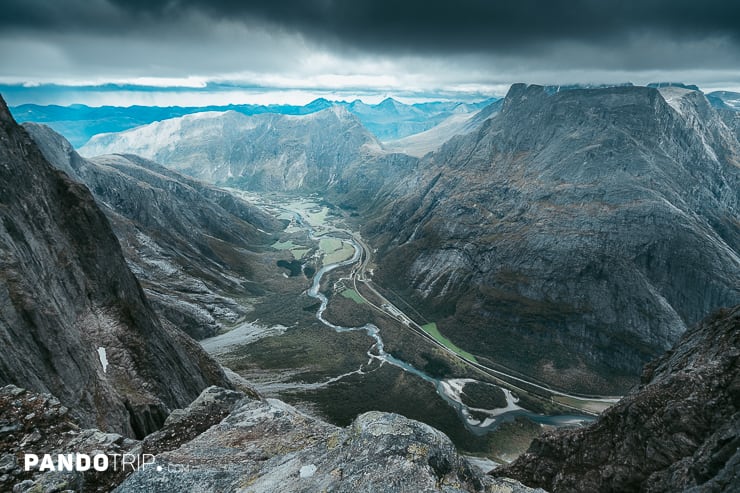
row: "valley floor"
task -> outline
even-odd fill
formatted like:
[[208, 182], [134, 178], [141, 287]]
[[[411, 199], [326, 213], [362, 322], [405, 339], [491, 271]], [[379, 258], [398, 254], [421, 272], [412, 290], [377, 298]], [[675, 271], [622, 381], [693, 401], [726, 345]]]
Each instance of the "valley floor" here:
[[401, 308], [381, 294], [382, 288], [372, 283], [373, 262], [371, 249], [356, 231], [357, 220], [317, 196], [304, 197], [288, 195], [250, 193], [232, 190], [236, 194], [285, 222], [287, 226], [272, 246], [280, 258], [274, 267], [274, 282], [284, 279], [282, 292], [263, 298], [245, 320], [220, 335], [200, 342], [219, 361], [253, 383], [256, 389], [268, 397], [276, 397], [338, 425], [347, 425], [360, 413], [372, 410], [395, 412], [427, 423], [447, 433], [463, 451], [492, 457], [500, 462], [509, 461], [525, 450], [532, 438], [551, 427], [582, 425], [618, 399], [614, 397], [572, 395], [479, 363], [473, 354], [449, 342], [432, 322], [422, 326], [413, 319], [418, 316], [413, 307]]

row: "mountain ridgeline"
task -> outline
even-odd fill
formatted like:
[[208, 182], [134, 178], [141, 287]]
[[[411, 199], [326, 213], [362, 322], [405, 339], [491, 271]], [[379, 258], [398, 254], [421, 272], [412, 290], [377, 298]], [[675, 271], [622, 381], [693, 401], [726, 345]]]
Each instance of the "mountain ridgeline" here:
[[[87, 155], [131, 151], [207, 181], [266, 191], [318, 192], [338, 204], [357, 208], [363, 218], [363, 235], [377, 248], [375, 282], [410, 302], [460, 348], [471, 348], [485, 363], [499, 364], [550, 384], [587, 393], [621, 393], [633, 383], [643, 364], [670, 346], [686, 328], [718, 308], [740, 303], [740, 228], [737, 220], [740, 200], [740, 147], [729, 117], [700, 92], [684, 86], [572, 88], [550, 88], [517, 84], [501, 99], [471, 116], [448, 123], [385, 148], [346, 108], [336, 107], [305, 116], [263, 115], [248, 117], [234, 112], [198, 114], [152, 124], [118, 134], [101, 134], [80, 150]], [[421, 159], [393, 151], [409, 146], [420, 156], [448, 138], [448, 142]]]
[[379, 250], [376, 282], [402, 295], [438, 324], [453, 342], [483, 358], [559, 386], [586, 392], [621, 392], [627, 389], [644, 363], [669, 347], [686, 329], [716, 309], [740, 303], [740, 147], [737, 140], [700, 92], [674, 87], [663, 88], [627, 87], [563, 91], [550, 94], [542, 87], [519, 84], [512, 86], [499, 112], [473, 132], [454, 138], [419, 164], [418, 173], [394, 185], [388, 205], [374, 210], [375, 219], [363, 232]]
[[270, 233], [280, 226], [275, 219], [224, 191], [190, 178], [134, 155], [108, 155], [88, 160], [80, 157], [63, 137], [44, 125], [25, 123], [25, 127], [50, 163], [88, 187], [107, 216], [118, 239], [124, 247], [124, 254], [150, 300], [159, 314], [196, 339], [214, 335], [219, 330], [242, 319], [245, 314], [244, 299], [264, 294], [266, 290], [257, 280], [261, 274], [261, 262], [257, 254], [274, 241]]
[[17, 122], [32, 122], [45, 124], [62, 134], [76, 147], [86, 144], [91, 137], [97, 134], [119, 132], [150, 123], [208, 111], [217, 112], [234, 111], [247, 116], [267, 113], [287, 115], [307, 115], [335, 106], [342, 106], [358, 117], [366, 128], [382, 141], [398, 139], [430, 129], [453, 115], [472, 114], [495, 100], [491, 99], [473, 103], [449, 102], [444, 101], [410, 104], [405, 104], [389, 97], [377, 104], [367, 104], [359, 100], [351, 102], [333, 101], [320, 98], [302, 106], [286, 105], [231, 104], [224, 106], [186, 107], [161, 107], [139, 106], [117, 107], [111, 106], [91, 107], [79, 104], [68, 106], [25, 104], [10, 108]]
[[0, 100], [0, 287], [0, 337], [3, 349], [0, 359], [0, 385], [13, 384], [39, 392], [52, 393], [77, 416], [81, 425], [133, 436], [143, 436], [159, 428], [171, 409], [188, 405], [208, 384], [230, 386], [221, 367], [183, 333], [158, 318], [125, 261], [119, 244], [106, 218], [87, 189], [53, 168], [24, 129], [14, 122], [4, 102]]
[[155, 123], [117, 134], [101, 134], [80, 149], [80, 153], [87, 156], [115, 153], [133, 153], [163, 164], [175, 170], [213, 183], [263, 191], [339, 192], [354, 201], [367, 201], [382, 189], [385, 182], [407, 175], [414, 167], [417, 159], [401, 154], [383, 152], [380, 142], [361, 124], [358, 119], [343, 107], [333, 107], [310, 115], [292, 116], [273, 114], [246, 116], [233, 111], [200, 113]]

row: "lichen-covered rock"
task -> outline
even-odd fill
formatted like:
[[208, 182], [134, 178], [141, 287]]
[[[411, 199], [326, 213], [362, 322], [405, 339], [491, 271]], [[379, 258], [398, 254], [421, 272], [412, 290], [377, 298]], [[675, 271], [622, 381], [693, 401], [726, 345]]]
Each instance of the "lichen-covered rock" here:
[[520, 492], [533, 491], [511, 480], [500, 480], [485, 476], [458, 455], [450, 440], [442, 433], [424, 424], [393, 414], [370, 412], [359, 416], [348, 428], [342, 429], [307, 416], [281, 401], [269, 399], [265, 401], [244, 399], [226, 419], [178, 448], [158, 455], [155, 467], [147, 467], [131, 475], [116, 491], [120, 493], [147, 491], [169, 492], [192, 491], [212, 492], [237, 491], [254, 493], [335, 491], [340, 492], [430, 492], [495, 491]]
[[[134, 469], [151, 460], [154, 455], [176, 448], [218, 423], [233, 410], [236, 405], [246, 397], [244, 393], [213, 386], [206, 389], [186, 408], [173, 411], [168, 417], [163, 427], [140, 442], [114, 433], [106, 433], [96, 429], [80, 429], [77, 422], [57, 399], [47, 394], [38, 394], [13, 386], [0, 387], [0, 458], [0, 492], [10, 488], [24, 492], [71, 490], [81, 492], [108, 492], [122, 482]], [[25, 453], [35, 454], [40, 457], [49, 453], [56, 463], [57, 454], [87, 454], [92, 457], [99, 454], [108, 455], [109, 467], [104, 471], [40, 471], [38, 465], [29, 471], [23, 471]], [[126, 454], [126, 460], [131, 466], [122, 465], [122, 454]]]
[[78, 421], [60, 401], [49, 394], [40, 394], [11, 385], [0, 388], [0, 458], [0, 491], [40, 492], [69, 490], [90, 492], [109, 491], [123, 480], [124, 475], [113, 472], [97, 472], [93, 470], [85, 472], [39, 472], [37, 466], [28, 471], [24, 470], [25, 454], [34, 454], [40, 457], [50, 453], [55, 459], [58, 454], [78, 453], [87, 454], [122, 454], [137, 445], [138, 441], [113, 433], [108, 433], [95, 429], [80, 429]]
[[542, 487], [553, 493], [595, 491], [604, 493], [629, 491], [658, 492], [740, 492], [740, 306], [721, 311], [687, 332], [672, 350], [645, 367], [642, 384], [587, 428], [550, 432], [534, 441], [527, 452], [510, 465], [496, 470], [492, 474], [516, 478], [528, 485]]
[[166, 420], [162, 429], [145, 437], [139, 445], [130, 452], [137, 454], [156, 454], [176, 448], [191, 440], [225, 418], [245, 396], [243, 392], [234, 391], [215, 386], [211, 386], [203, 391], [198, 398], [186, 408], [172, 411]]

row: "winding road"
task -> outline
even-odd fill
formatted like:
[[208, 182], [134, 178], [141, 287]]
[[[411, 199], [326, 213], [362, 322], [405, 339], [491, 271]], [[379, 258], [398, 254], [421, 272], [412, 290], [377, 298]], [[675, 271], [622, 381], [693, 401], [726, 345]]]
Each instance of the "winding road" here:
[[[270, 201], [271, 207], [291, 214], [299, 225], [306, 229], [310, 238], [315, 241], [324, 238], [332, 238], [332, 233], [342, 235], [340, 239], [352, 245], [355, 253], [349, 259], [323, 266], [315, 275], [307, 295], [321, 301], [315, 317], [324, 325], [338, 332], [363, 331], [376, 341], [367, 353], [370, 359], [393, 365], [434, 385], [440, 397], [455, 409], [468, 429], [475, 434], [482, 434], [496, 428], [499, 423], [512, 420], [519, 416], [525, 416], [536, 422], [556, 426], [577, 424], [593, 420], [600, 410], [589, 409], [585, 404], [598, 403], [606, 407], [620, 399], [615, 396], [590, 396], [576, 395], [553, 389], [545, 385], [499, 369], [495, 369], [463, 357], [444, 345], [422, 329], [421, 325], [390, 301], [372, 285], [372, 280], [368, 278], [368, 267], [371, 261], [371, 250], [358, 233], [344, 228], [326, 224], [323, 217], [316, 226], [322, 230], [317, 235], [313, 226], [309, 221], [310, 215], [304, 217], [302, 207], [297, 211], [295, 207]], [[351, 266], [349, 277], [343, 278], [350, 282], [354, 290], [369, 307], [399, 322], [403, 327], [437, 347], [453, 358], [490, 379], [504, 383], [502, 388], [507, 401], [506, 407], [492, 410], [471, 408], [462, 402], [461, 393], [465, 383], [477, 381], [473, 379], [441, 379], [435, 378], [386, 352], [379, 327], [369, 323], [359, 327], [343, 327], [332, 323], [323, 317], [329, 301], [320, 291], [323, 276], [334, 269]], [[552, 399], [560, 407], [575, 410], [576, 414], [549, 416], [532, 412], [519, 406], [518, 399], [509, 390], [515, 390], [523, 395], [529, 394]], [[361, 368], [316, 385], [323, 386], [353, 374], [365, 374], [365, 370]], [[553, 395], [572, 400], [571, 404], [554, 400]], [[472, 415], [482, 413], [489, 416], [481, 421]], [[574, 402], [583, 402], [584, 406], [570, 405]]]
[[[341, 230], [346, 233], [351, 234], [356, 248], [360, 248], [358, 264], [353, 268], [350, 276], [354, 289], [367, 304], [376, 310], [393, 318], [412, 330], [418, 335], [431, 342], [446, 352], [452, 357], [491, 376], [521, 383], [548, 393], [552, 395], [556, 395], [577, 401], [602, 403], [610, 405], [617, 402], [622, 396], [585, 396], [566, 393], [511, 374], [503, 371], [494, 369], [476, 362], [467, 359], [447, 347], [423, 330], [421, 326], [384, 296], [375, 289], [365, 274], [367, 266], [370, 260], [370, 250], [357, 233]], [[381, 302], [379, 306], [364, 296], [357, 286], [358, 282], [362, 283]], [[558, 404], [572, 409], [591, 414], [596, 414], [579, 407], [558, 402]], [[506, 382], [524, 392], [529, 392], [511, 383]]]
[[[482, 409], [469, 407], [462, 401], [461, 392], [466, 382], [473, 382], [475, 379], [439, 379], [431, 376], [385, 351], [384, 344], [379, 328], [370, 323], [357, 327], [343, 327], [329, 321], [323, 316], [328, 304], [328, 298], [320, 292], [321, 282], [325, 274], [337, 268], [351, 266], [350, 279], [357, 293], [370, 307], [399, 321], [407, 328], [448, 353], [452, 357], [499, 381], [503, 381], [502, 376], [529, 384], [526, 380], [505, 373], [466, 359], [446, 347], [425, 332], [418, 324], [375, 289], [366, 277], [367, 266], [370, 260], [370, 250], [358, 234], [346, 229], [332, 227], [332, 231], [323, 231], [319, 238], [329, 238], [331, 232], [344, 234], [351, 239], [347, 240], [354, 248], [354, 253], [350, 259], [323, 266], [315, 275], [307, 295], [321, 301], [315, 317], [324, 324], [337, 332], [364, 331], [376, 342], [367, 352], [369, 358], [393, 365], [404, 371], [411, 373], [434, 385], [439, 395], [458, 412], [467, 429], [476, 434], [483, 434], [497, 427], [501, 422], [514, 420], [517, 416], [525, 416], [536, 422], [556, 426], [579, 424], [592, 420], [595, 413], [585, 411], [581, 408], [561, 403], [557, 405], [578, 411], [578, 414], [553, 416], [538, 414], [517, 405], [518, 399], [508, 390], [502, 387], [507, 403], [506, 407], [497, 409]], [[297, 223], [306, 228], [311, 239], [319, 240], [310, 223], [298, 211], [292, 210]], [[358, 290], [358, 282], [371, 291], [378, 299], [374, 302]], [[523, 393], [532, 392], [506, 381], [507, 386]], [[489, 415], [482, 421], [473, 417], [473, 411]], [[362, 368], [345, 375], [364, 373]], [[536, 386], [552, 394], [552, 389], [537, 385]], [[346, 375], [332, 378], [333, 383]], [[458, 390], [456, 382], [464, 382]], [[571, 396], [561, 391], [560, 395]], [[380, 299], [380, 307], [376, 301]]]

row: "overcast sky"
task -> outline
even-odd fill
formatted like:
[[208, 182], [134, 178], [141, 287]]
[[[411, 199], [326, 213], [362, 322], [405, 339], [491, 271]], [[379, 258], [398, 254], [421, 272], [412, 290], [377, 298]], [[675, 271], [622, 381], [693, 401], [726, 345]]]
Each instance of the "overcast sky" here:
[[512, 82], [551, 84], [679, 81], [696, 84], [706, 91], [721, 89], [740, 90], [740, 1], [631, 0], [513, 1], [479, 0], [262, 0], [3, 0], [0, 12], [0, 90], [11, 105], [23, 103], [148, 104], [305, 103], [317, 97], [375, 102], [389, 95], [405, 101], [436, 99], [474, 100], [503, 95]]

